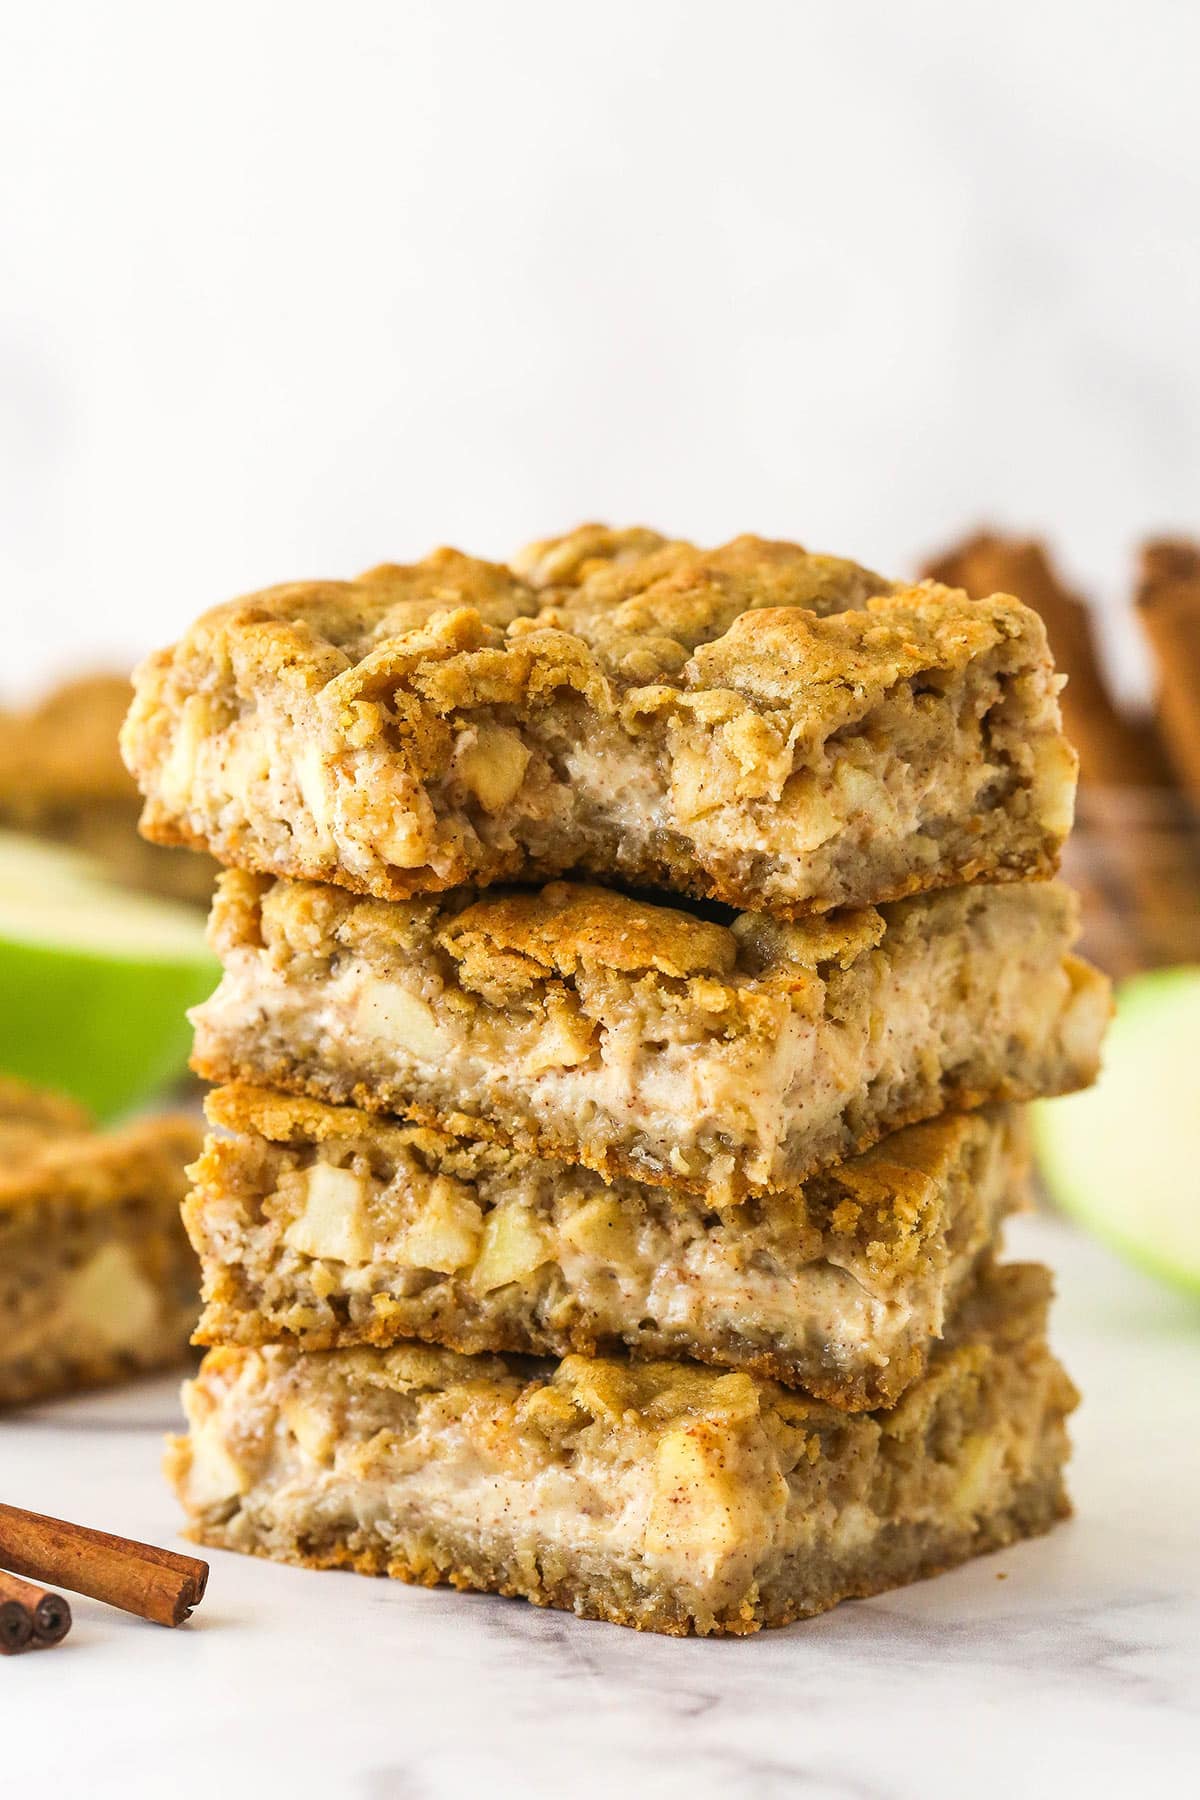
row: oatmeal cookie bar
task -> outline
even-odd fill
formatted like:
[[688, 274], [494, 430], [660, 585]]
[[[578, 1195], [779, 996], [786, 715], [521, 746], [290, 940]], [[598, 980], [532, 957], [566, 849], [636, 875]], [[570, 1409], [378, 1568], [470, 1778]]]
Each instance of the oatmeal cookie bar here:
[[209, 1096], [213, 1126], [183, 1215], [205, 1276], [199, 1343], [252, 1345], [291, 1340], [306, 1350], [421, 1339], [464, 1352], [503, 1351], [543, 1355], [629, 1351], [640, 1358], [687, 1357], [777, 1378], [852, 1411], [892, 1403], [923, 1370], [932, 1344], [999, 1234], [1001, 1218], [1024, 1202], [1028, 1158], [1018, 1109], [946, 1117], [896, 1133], [872, 1150], [786, 1195], [753, 1198], [719, 1217], [704, 1202], [618, 1177], [610, 1187], [597, 1174], [483, 1140], [470, 1140], [258, 1089], [234, 1086]]
[[188, 1186], [184, 1167], [200, 1149], [201, 1133], [189, 1118], [157, 1118], [101, 1136], [75, 1104], [0, 1077], [0, 1318], [0, 1407], [105, 1384], [182, 1361], [198, 1311], [199, 1272], [178, 1213]]
[[304, 1353], [280, 1347], [212, 1350], [184, 1396], [191, 1432], [170, 1446], [166, 1467], [201, 1542], [296, 1563], [497, 1592], [623, 1624], [669, 1633], [751, 1633], [934, 1573], [1047, 1528], [1069, 1510], [1061, 1480], [1075, 1391], [1043, 1341], [1048, 1274], [1020, 1264], [990, 1274], [965, 1310], [958, 1335], [938, 1348], [928, 1371], [891, 1411], [848, 1415], [744, 1372], [722, 1374], [685, 1362], [640, 1363], [572, 1356], [557, 1364], [410, 1347]]
[[1011, 596], [977, 601], [938, 585], [896, 586], [850, 563], [746, 536], [711, 552], [644, 532], [589, 527], [528, 549], [507, 568], [444, 550], [413, 566], [383, 566], [354, 581], [283, 586], [211, 611], [178, 644], [144, 663], [122, 743], [147, 801], [142, 830], [155, 841], [203, 846], [223, 862], [268, 873], [322, 879], [383, 899], [582, 871], [787, 916], [973, 882], [1052, 872], [1072, 816], [1076, 759], [1062, 736], [1055, 675], [1040, 618]]
[[123, 885], [201, 904], [209, 901], [217, 870], [211, 860], [146, 842], [137, 832], [141, 798], [120, 758], [118, 736], [133, 693], [128, 679], [102, 674], [78, 678], [54, 690], [29, 709], [0, 711], [0, 829], [22, 832], [78, 848], [94, 856]]
[[195, 1011], [195, 1070], [212, 1081], [240, 1080], [413, 1118], [460, 1135], [498, 1137], [522, 1149], [726, 1201], [760, 1189], [789, 1190], [815, 1170], [864, 1149], [890, 1131], [946, 1110], [1069, 1090], [1091, 1081], [1110, 1004], [1105, 979], [1066, 953], [1077, 931], [1074, 898], [1058, 884], [983, 885], [795, 923], [742, 914], [727, 926], [672, 907], [576, 884], [391, 903], [362, 899], [337, 888], [228, 873], [220, 881], [210, 932], [226, 973], [214, 996]]

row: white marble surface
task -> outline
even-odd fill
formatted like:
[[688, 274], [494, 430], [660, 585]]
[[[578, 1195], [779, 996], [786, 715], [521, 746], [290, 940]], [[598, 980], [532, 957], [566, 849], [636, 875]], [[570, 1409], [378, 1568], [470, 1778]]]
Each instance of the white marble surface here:
[[[816, 1621], [738, 1643], [661, 1640], [493, 1599], [420, 1591], [346, 1575], [305, 1574], [214, 1552], [209, 1596], [190, 1626], [170, 1634], [79, 1601], [73, 1635], [58, 1652], [0, 1662], [5, 1792], [32, 1791], [206, 1800], [287, 1795], [289, 1800], [456, 1800], [460, 1796], [771, 1797], [799, 1792], [816, 1800], [987, 1800], [991, 1796], [1186, 1796], [1200, 1787], [1200, 1310], [1119, 1266], [1100, 1248], [1045, 1220], [1024, 1220], [1013, 1234], [1015, 1251], [1048, 1259], [1061, 1271], [1055, 1338], [1087, 1397], [1075, 1425], [1077, 1518], [1050, 1536], [910, 1590], [842, 1608]], [[7, 1499], [167, 1543], [175, 1511], [157, 1473], [159, 1436], [175, 1416], [172, 1382], [61, 1405], [0, 1423], [0, 1487]]]

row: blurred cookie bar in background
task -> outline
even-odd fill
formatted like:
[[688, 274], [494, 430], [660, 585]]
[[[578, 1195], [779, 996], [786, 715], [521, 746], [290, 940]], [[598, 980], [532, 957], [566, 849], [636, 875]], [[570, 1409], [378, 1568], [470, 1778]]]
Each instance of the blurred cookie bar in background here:
[[0, 1314], [5, 1322], [0, 1348], [0, 1408], [113, 1383], [183, 1361], [198, 1312], [199, 1270], [180, 1221], [180, 1206], [187, 1188], [186, 1167], [200, 1151], [200, 1129], [186, 1116], [145, 1119], [112, 1132], [98, 1132], [87, 1113], [71, 1100], [0, 1075]]
[[118, 753], [118, 732], [132, 695], [129, 680], [118, 674], [96, 673], [69, 680], [26, 708], [0, 709], [0, 827], [68, 844], [91, 854], [125, 886], [207, 906], [217, 870], [207, 859], [144, 841], [137, 829], [142, 800]]

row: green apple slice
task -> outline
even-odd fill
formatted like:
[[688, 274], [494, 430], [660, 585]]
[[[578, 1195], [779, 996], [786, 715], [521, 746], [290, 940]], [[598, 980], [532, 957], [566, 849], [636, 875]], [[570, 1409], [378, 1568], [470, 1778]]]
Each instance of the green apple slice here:
[[79, 853], [0, 832], [0, 1070], [74, 1096], [104, 1119], [146, 1100], [184, 1072], [191, 1043], [186, 1010], [210, 994], [220, 971], [205, 943], [203, 915], [188, 906], [132, 892], [113, 884], [98, 866]]
[[1200, 968], [1188, 966], [1134, 977], [1120, 988], [1099, 1082], [1090, 1090], [1034, 1107], [1036, 1138], [1042, 1172], [1053, 1197], [1070, 1213], [1133, 1263], [1172, 1284], [1200, 1294]]

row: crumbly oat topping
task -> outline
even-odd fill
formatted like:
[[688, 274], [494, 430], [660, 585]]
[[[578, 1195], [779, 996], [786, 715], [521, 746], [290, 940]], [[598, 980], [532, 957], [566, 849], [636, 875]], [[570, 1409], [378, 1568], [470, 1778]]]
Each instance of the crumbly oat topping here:
[[962, 881], [1050, 872], [1069, 820], [1075, 761], [1060, 736], [1055, 679], [1038, 616], [1005, 595], [979, 602], [931, 583], [900, 589], [851, 563], [748, 537], [714, 550], [594, 526], [533, 548], [509, 569], [444, 550], [412, 567], [385, 566], [352, 583], [292, 584], [214, 610], [176, 646], [145, 663], [123, 740], [148, 802], [142, 826], [153, 838], [207, 844], [225, 861], [280, 873], [330, 877], [353, 889], [393, 898], [468, 882], [591, 869], [785, 913], [886, 898]]

